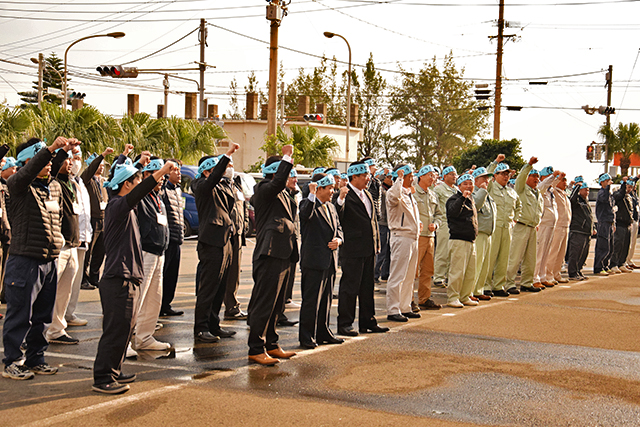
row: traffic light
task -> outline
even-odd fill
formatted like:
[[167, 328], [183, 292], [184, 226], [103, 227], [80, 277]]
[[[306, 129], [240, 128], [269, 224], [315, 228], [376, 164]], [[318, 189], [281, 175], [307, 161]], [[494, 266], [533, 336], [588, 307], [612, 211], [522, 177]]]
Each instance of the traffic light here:
[[304, 120], [308, 122], [321, 122], [324, 120], [324, 116], [323, 114], [319, 114], [313, 113], [315, 114], [305, 114], [303, 117]]
[[73, 91], [67, 91], [67, 98], [68, 100], [79, 99], [83, 99], [86, 97], [86, 93], [84, 93]]
[[587, 146], [586, 160], [592, 161], [594, 158], [594, 153], [595, 149], [594, 145], [591, 145], [591, 144]]
[[136, 78], [138, 75], [138, 69], [135, 67], [123, 67], [120, 65], [103, 65], [97, 67], [96, 70], [103, 76], [110, 76], [114, 78]]
[[615, 114], [615, 108], [608, 106], [600, 106], [598, 109], [599, 114], [604, 115]]
[[475, 87], [475, 96], [476, 100], [487, 100], [489, 99], [491, 95], [491, 91], [488, 87], [488, 84], [477, 84]]

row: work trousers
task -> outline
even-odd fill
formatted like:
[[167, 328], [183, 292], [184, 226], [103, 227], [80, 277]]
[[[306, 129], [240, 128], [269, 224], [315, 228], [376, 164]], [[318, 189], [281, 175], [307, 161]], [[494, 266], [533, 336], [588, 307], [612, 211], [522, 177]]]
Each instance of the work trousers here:
[[419, 279], [418, 292], [418, 304], [425, 304], [426, 302], [431, 296], [432, 277], [434, 273], [434, 237], [430, 236], [420, 236], [418, 242], [418, 271], [416, 272]]
[[73, 320], [76, 318], [75, 314], [75, 310], [76, 310], [82, 282], [83, 278], [83, 272], [81, 268], [84, 264], [85, 255], [87, 254], [87, 248], [82, 246], [77, 248], [77, 261], [78, 269], [73, 280], [71, 294], [69, 302], [65, 315], [65, 320], [68, 322]]
[[570, 227], [556, 226], [551, 244], [548, 263], [546, 268], [544, 281], [551, 282], [561, 280], [561, 270], [567, 250], [567, 243], [569, 228]]
[[131, 346], [135, 349], [142, 349], [155, 341], [153, 337], [159, 314], [162, 302], [162, 287], [163, 277], [164, 255], [156, 255], [149, 252], [143, 251], [143, 267], [144, 277], [140, 287], [140, 296], [138, 304], [138, 309], [137, 320], [135, 326], [135, 336]]
[[359, 307], [359, 329], [370, 328], [378, 324], [375, 318], [374, 289], [374, 254], [369, 256], [363, 257], [345, 257], [341, 258], [341, 262], [342, 274], [339, 287], [338, 296], [338, 314], [337, 323], [339, 328], [346, 328], [352, 326], [355, 319], [356, 309], [356, 301], [358, 301]]
[[637, 241], [638, 233], [638, 221], [634, 221], [631, 226], [630, 243], [629, 251], [626, 262], [628, 264], [633, 264], [633, 258], [635, 254], [635, 250]]
[[588, 255], [591, 236], [587, 234], [572, 231], [570, 234], [568, 244], [568, 274], [570, 278], [576, 278], [582, 276], [582, 269]]
[[479, 232], [475, 242], [476, 257], [475, 268], [475, 274], [473, 295], [483, 295], [485, 283], [489, 272], [489, 261], [492, 237], [492, 236], [485, 233]]
[[476, 254], [474, 242], [470, 242], [456, 239], [449, 240], [451, 266], [449, 272], [449, 280], [447, 290], [447, 295], [448, 303], [456, 301], [464, 302], [469, 300], [473, 290], [476, 271]]
[[51, 321], [55, 299], [57, 280], [57, 270], [54, 260], [44, 261], [18, 255], [9, 255], [6, 265], [5, 284], [5, 296], [7, 303], [6, 312], [3, 327], [4, 364], [9, 365], [23, 357], [23, 353], [20, 347], [24, 341], [27, 345], [25, 366], [34, 366], [44, 363], [44, 351], [49, 347], [45, 335], [45, 328]]
[[181, 243], [172, 240], [164, 254], [164, 262], [162, 284], [162, 295], [161, 312], [165, 312], [171, 309], [171, 304], [175, 296], [180, 267], [181, 255]]
[[512, 226], [506, 227], [497, 227], [492, 234], [489, 257], [488, 258], [488, 271], [485, 283], [485, 289], [494, 291], [497, 290], [504, 290], [507, 282], [507, 272], [512, 236]]
[[301, 281], [302, 303], [300, 310], [299, 339], [300, 343], [316, 343], [320, 344], [324, 341], [335, 337], [330, 329], [329, 324], [330, 310], [332, 299], [333, 286], [336, 273], [333, 260], [332, 259], [330, 267], [324, 270], [310, 269], [303, 268]]
[[253, 275], [254, 285], [248, 307], [248, 323], [250, 328], [248, 341], [249, 355], [257, 355], [278, 348], [278, 335], [275, 327], [278, 315], [283, 309], [286, 291], [285, 286], [290, 274], [293, 274], [291, 259], [282, 259], [266, 256], [262, 256], [253, 262]]
[[195, 334], [208, 331], [215, 334], [220, 328], [220, 319], [219, 315], [225, 294], [231, 260], [231, 242], [227, 242], [227, 245], [223, 248], [209, 245], [199, 242], [198, 244], [199, 268], [199, 282], [197, 292], [195, 311], [194, 330]]
[[104, 239], [104, 235], [103, 231], [104, 221], [103, 219], [91, 218], [91, 224], [93, 231], [93, 236], [89, 251], [85, 256], [84, 265], [84, 281], [94, 285], [98, 284], [100, 278], [99, 275], [105, 256]]
[[57, 262], [57, 286], [55, 302], [52, 317], [52, 321], [47, 330], [46, 334], [47, 340], [51, 340], [56, 339], [66, 334], [67, 322], [65, 318], [65, 314], [71, 298], [74, 279], [78, 270], [78, 265], [77, 249], [66, 245], [61, 250]]
[[443, 282], [447, 279], [450, 267], [449, 232], [448, 224], [444, 221], [438, 228], [436, 234], [436, 244], [434, 264], [434, 272], [433, 281], [437, 283]]
[[610, 265], [613, 248], [613, 224], [609, 222], [597, 222], [597, 236], [595, 248], [594, 263], [594, 273], [597, 274], [604, 270], [609, 270], [611, 266]]
[[381, 279], [386, 280], [389, 278], [390, 270], [391, 251], [389, 242], [390, 232], [388, 226], [383, 225], [379, 225], [379, 232], [381, 248], [380, 252], [376, 256], [376, 261], [374, 275], [374, 279], [377, 280]]
[[611, 260], [611, 266], [623, 267], [626, 262], [629, 250], [630, 245], [631, 227], [630, 225], [626, 226], [618, 224], [617, 223], [616, 228], [614, 235], [614, 246], [613, 254]]
[[414, 284], [418, 259], [418, 241], [416, 238], [399, 235], [392, 231], [390, 239], [391, 257], [390, 273], [387, 285], [386, 299], [387, 307], [387, 314], [392, 315], [411, 312], [411, 303], [413, 299], [413, 294]]
[[137, 310], [140, 293], [140, 287], [138, 283], [121, 278], [104, 278], [98, 283], [103, 315], [103, 332], [99, 342], [93, 370], [95, 385], [114, 383], [120, 374], [123, 362], [125, 358], [127, 346], [131, 339], [136, 321]]
[[533, 285], [534, 271], [536, 264], [536, 249], [537, 233], [535, 227], [530, 227], [521, 223], [516, 223], [513, 229], [511, 246], [507, 271], [507, 279], [505, 289], [515, 288], [515, 281], [519, 267], [521, 270], [521, 286], [530, 287]]
[[224, 303], [225, 307], [225, 315], [234, 315], [240, 312], [240, 303], [237, 298], [237, 293], [239, 285], [241, 266], [242, 252], [242, 248], [239, 235], [232, 238], [232, 252], [229, 270], [225, 287]]
[[534, 277], [534, 283], [538, 283], [543, 281], [547, 281], [546, 273], [547, 267], [551, 260], [550, 254], [551, 246], [554, 234], [555, 226], [550, 226], [541, 224], [537, 231], [537, 242], [536, 261]]

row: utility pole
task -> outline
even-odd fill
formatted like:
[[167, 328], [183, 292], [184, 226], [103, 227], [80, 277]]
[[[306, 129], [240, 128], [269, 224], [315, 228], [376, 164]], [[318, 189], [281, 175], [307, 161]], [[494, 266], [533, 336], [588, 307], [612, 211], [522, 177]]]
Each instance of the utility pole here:
[[267, 7], [267, 19], [271, 21], [270, 28], [270, 51], [269, 74], [268, 108], [267, 119], [267, 136], [276, 135], [277, 102], [278, 60], [278, 31], [282, 17], [282, 9], [280, 4], [280, 0], [272, 0]]
[[38, 60], [38, 95], [37, 99], [38, 103], [38, 108], [42, 109], [43, 97], [43, 89], [44, 91], [43, 84], [44, 62], [44, 55], [41, 53], [39, 53]]
[[168, 105], [169, 85], [169, 75], [165, 73], [163, 81], [164, 91], [164, 118], [168, 118]]
[[502, 82], [502, 77], [501, 73], [502, 69], [503, 42], [504, 34], [504, 0], [500, 0], [499, 9], [498, 27], [497, 46], [497, 56], [496, 73], [495, 94], [494, 120], [493, 139], [498, 141], [500, 138], [500, 122], [501, 104]]
[[285, 115], [285, 83], [283, 82], [282, 81], [280, 86], [281, 92], [280, 107], [281, 117], [281, 126], [284, 127]]
[[200, 60], [199, 64], [200, 78], [199, 90], [200, 106], [200, 117], [202, 121], [206, 117], [204, 93], [204, 83], [206, 67], [205, 58], [205, 52], [207, 32], [205, 19], [200, 19], [200, 30], [199, 34], [200, 44]]
[[[610, 64], [608, 71], [606, 75], [606, 82], [605, 86], [607, 86], [607, 106], [611, 108], [612, 88], [612, 72], [613, 68]], [[605, 142], [605, 151], [604, 168], [604, 172], [607, 173], [608, 171], [609, 152], [609, 148], [608, 139]], [[610, 113], [606, 113], [606, 126], [610, 128]]]

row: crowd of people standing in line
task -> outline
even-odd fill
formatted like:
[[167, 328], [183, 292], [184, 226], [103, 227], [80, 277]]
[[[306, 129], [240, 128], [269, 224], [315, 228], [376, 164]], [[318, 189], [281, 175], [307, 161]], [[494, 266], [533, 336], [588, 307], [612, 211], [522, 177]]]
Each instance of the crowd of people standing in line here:
[[[224, 320], [246, 320], [249, 326], [248, 361], [271, 366], [296, 354], [280, 348], [276, 326], [295, 326], [284, 314], [285, 303], [291, 296], [296, 268], [300, 265], [302, 298], [299, 320], [299, 345], [306, 349], [345, 342], [340, 336], [388, 332], [375, 318], [374, 290], [377, 283], [386, 282], [387, 321], [401, 322], [420, 317], [420, 311], [441, 309], [431, 296], [432, 285], [446, 288], [448, 307], [478, 306], [480, 300], [542, 290], [570, 280], [586, 280], [583, 270], [594, 228], [593, 213], [588, 202], [589, 186], [580, 175], [569, 183], [565, 174], [549, 166], [536, 171], [534, 157], [515, 175], [502, 154], [486, 167], [473, 167], [459, 175], [452, 165], [441, 170], [428, 164], [416, 171], [409, 163], [385, 169], [368, 157], [350, 164], [345, 174], [334, 168], [315, 168], [310, 183], [299, 191], [291, 146], [285, 145], [280, 156], [268, 157], [251, 200], [246, 200], [235, 177], [232, 156], [239, 146], [232, 143], [225, 155], [203, 157], [191, 186], [199, 216], [194, 341], [212, 344], [237, 333], [221, 326], [220, 312], [224, 303]], [[146, 150], [131, 160], [132, 144], [112, 163], [107, 180], [103, 175], [105, 158], [113, 153], [113, 149], [89, 156], [84, 162], [78, 139], [59, 137], [49, 146], [35, 137], [17, 147], [15, 158], [7, 157], [9, 146], [0, 147], [1, 167], [0, 230], [3, 294], [7, 307], [3, 331], [5, 377], [22, 380], [58, 372], [44, 360], [44, 351], [50, 344], [79, 344], [66, 328], [88, 324], [74, 314], [80, 289], [99, 289], [104, 325], [94, 364], [94, 391], [116, 395], [128, 390], [136, 375], [122, 373], [123, 360], [139, 351], [163, 351], [172, 345], [154, 339], [159, 317], [184, 315], [171, 307], [177, 283], [184, 226], [179, 160], [156, 158]], [[597, 234], [594, 274], [602, 275], [632, 271], [638, 225], [637, 179], [624, 177], [618, 190], [611, 192], [611, 176], [602, 173], [596, 206]], [[248, 223], [247, 204], [254, 206], [257, 235], [252, 262], [254, 284], [246, 313], [237, 298], [241, 259]], [[330, 310], [337, 270], [341, 270], [336, 334], [330, 328]], [[560, 274], [566, 260], [568, 279]], [[519, 290], [515, 281], [520, 270]]]

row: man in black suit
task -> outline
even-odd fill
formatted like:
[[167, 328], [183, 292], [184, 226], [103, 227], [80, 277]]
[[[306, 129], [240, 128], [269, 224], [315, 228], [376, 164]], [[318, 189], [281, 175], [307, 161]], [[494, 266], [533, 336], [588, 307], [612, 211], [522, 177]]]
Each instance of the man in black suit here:
[[285, 283], [290, 272], [291, 262], [297, 262], [299, 257], [295, 221], [297, 207], [288, 195], [284, 194], [286, 183], [293, 165], [293, 145], [285, 145], [282, 150], [283, 156], [272, 156], [267, 159], [263, 172], [264, 178], [255, 187], [251, 202], [255, 210], [256, 234], [256, 244], [253, 256], [253, 274], [254, 284], [248, 308], [248, 322], [250, 329], [248, 342], [249, 348], [249, 360], [264, 365], [273, 365], [281, 359], [288, 359], [296, 354], [282, 350], [278, 344], [278, 336], [275, 329], [276, 321], [284, 303], [285, 292]]
[[239, 148], [239, 144], [231, 144], [227, 154], [217, 157], [210, 156], [201, 159], [198, 173], [190, 186], [194, 195], [200, 223], [197, 248], [199, 260], [200, 277], [196, 301], [194, 327], [194, 334], [196, 341], [210, 343], [217, 342], [220, 337], [232, 337], [236, 332], [221, 329], [219, 313], [224, 297], [232, 253], [232, 237], [235, 231], [234, 219], [236, 206], [235, 196], [228, 185], [221, 185], [221, 180], [230, 173], [233, 179], [233, 169], [228, 167], [231, 163], [231, 155]]
[[344, 243], [340, 251], [342, 274], [339, 290], [338, 313], [338, 334], [349, 336], [358, 336], [352, 325], [355, 319], [356, 299], [359, 299], [359, 332], [388, 332], [388, 328], [378, 326], [375, 316], [374, 293], [374, 266], [375, 254], [380, 250], [380, 245], [374, 201], [366, 188], [370, 179], [369, 168], [363, 161], [351, 163], [347, 171], [349, 184], [341, 189], [340, 195], [336, 201], [336, 205], [344, 234]]
[[339, 344], [345, 341], [335, 337], [329, 327], [329, 313], [331, 305], [333, 286], [338, 263], [337, 249], [342, 243], [343, 235], [336, 209], [331, 202], [331, 198], [335, 184], [333, 176], [322, 173], [314, 175], [310, 184], [308, 197], [302, 200], [300, 204], [300, 220], [302, 232], [301, 260], [302, 278], [301, 282], [302, 296], [302, 305], [300, 311], [300, 321], [299, 338], [302, 348], [314, 349], [319, 344]]

